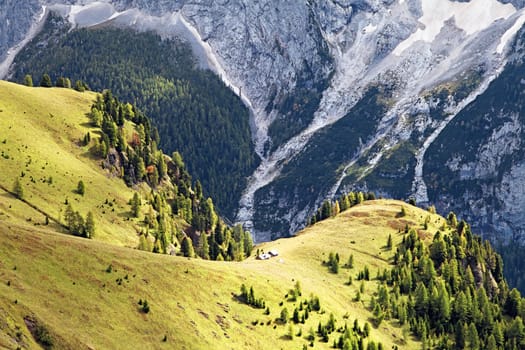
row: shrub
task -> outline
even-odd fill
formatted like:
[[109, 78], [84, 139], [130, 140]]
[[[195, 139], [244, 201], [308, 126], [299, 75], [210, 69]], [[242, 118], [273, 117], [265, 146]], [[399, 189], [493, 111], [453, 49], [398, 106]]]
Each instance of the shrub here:
[[150, 312], [150, 307], [148, 302], [145, 298], [142, 303], [142, 306], [141, 311], [146, 314]]

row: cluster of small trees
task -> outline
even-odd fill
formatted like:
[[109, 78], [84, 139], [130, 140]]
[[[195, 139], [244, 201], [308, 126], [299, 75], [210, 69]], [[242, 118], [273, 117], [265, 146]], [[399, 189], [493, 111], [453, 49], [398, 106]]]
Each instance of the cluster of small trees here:
[[[101, 138], [95, 139], [92, 148], [93, 153], [103, 158], [107, 157], [111, 149], [115, 149], [118, 153], [118, 159], [111, 159], [108, 165], [117, 167], [128, 185], [132, 185], [142, 181], [147, 181], [150, 186], [155, 188], [167, 173], [167, 167], [166, 160], [162, 151], [157, 149], [159, 138], [157, 130], [151, 127], [149, 119], [130, 103], [121, 103], [109, 90], [105, 90], [102, 95], [98, 95], [89, 115], [93, 126], [101, 128], [102, 134]], [[126, 120], [134, 123], [134, 130], [132, 134], [128, 135], [124, 126]]]
[[140, 311], [147, 314], [148, 313], [150, 312], [150, 306], [147, 300], [145, 298], [144, 300], [140, 299], [139, 298], [138, 304], [140, 307]]
[[[253, 249], [253, 241], [250, 233], [244, 230], [240, 224], [232, 228], [220, 223], [216, 227], [214, 232], [208, 236], [209, 256], [211, 260], [227, 260], [225, 261], [241, 260], [250, 255]], [[206, 258], [206, 252], [203, 248], [203, 244], [199, 244], [199, 256]]]
[[337, 274], [339, 271], [339, 262], [340, 258], [338, 253], [336, 253], [330, 252], [329, 255], [328, 260], [326, 263], [330, 272]]
[[266, 307], [266, 304], [263, 298], [256, 298], [254, 294], [253, 286], [250, 286], [249, 291], [247, 288], [243, 283], [240, 290], [240, 294], [238, 297], [239, 300], [243, 302], [256, 308], [260, 308], [261, 309]]
[[[181, 156], [178, 152], [174, 152], [171, 158], [166, 156], [156, 147], [160, 141], [157, 130], [151, 127], [149, 119], [133, 105], [121, 102], [107, 90], [98, 96], [91, 109], [90, 116], [93, 126], [101, 127], [102, 137], [94, 140], [93, 151], [105, 160], [105, 164], [112, 167], [118, 167], [117, 171], [130, 186], [143, 181], [147, 182], [155, 191], [148, 196], [149, 210], [144, 216], [146, 231], [139, 236], [139, 248], [165, 254], [170, 243], [181, 246], [181, 254], [188, 257], [199, 256], [204, 259], [221, 260], [240, 260], [251, 254], [253, 243], [250, 233], [243, 230], [241, 226], [230, 228], [221, 221], [215, 209], [212, 199], [204, 197], [202, 185], [197, 180], [194, 186]], [[137, 218], [141, 216], [142, 199], [136, 192], [130, 201], [132, 217]], [[178, 229], [174, 219], [175, 215], [181, 218], [191, 225], [195, 233], [192, 238]], [[126, 121], [133, 123], [133, 131], [129, 135], [129, 128], [125, 128]], [[154, 243], [150, 244], [150, 236], [154, 236]]]
[[471, 349], [519, 349], [525, 347], [525, 327], [522, 322], [525, 315], [525, 303], [517, 289], [510, 291], [503, 277], [501, 257], [495, 252], [487, 241], [482, 242], [479, 236], [472, 234], [469, 226], [465, 221], [458, 222], [452, 212], [448, 217], [449, 226], [454, 228], [448, 235], [438, 231], [429, 246], [420, 238], [416, 230], [408, 229], [394, 255], [394, 266], [390, 271], [386, 270], [377, 278], [382, 282], [370, 304], [376, 325], [384, 319], [396, 318], [402, 325], [408, 323], [411, 331], [429, 348], [431, 342], [440, 349], [463, 349], [467, 346]]
[[[67, 77], [59, 76], [56, 81], [54, 86], [62, 88], [72, 88], [71, 80]], [[46, 73], [42, 75], [39, 86], [48, 88], [53, 87], [52, 79], [49, 74]], [[89, 90], [89, 86], [84, 82], [80, 80], [77, 80], [74, 85], [74, 89], [80, 92], [85, 92], [83, 91]], [[29, 87], [34, 87], [32, 75], [26, 74], [24, 78], [24, 84]]]
[[93, 214], [91, 211], [87, 214], [85, 219], [79, 212], [74, 210], [70, 203], [68, 204], [65, 211], [64, 215], [64, 219], [69, 231], [74, 235], [83, 237], [88, 238], [92, 238], [95, 234], [95, 223]]
[[353, 206], [361, 203], [366, 200], [375, 200], [376, 198], [374, 193], [372, 192], [365, 193], [361, 192], [351, 192], [342, 195], [338, 199], [333, 202], [329, 200], [324, 201], [321, 206], [312, 217], [307, 220], [308, 225], [312, 225], [319, 221], [323, 220], [330, 217], [335, 216], [341, 212], [346, 210]]
[[365, 265], [363, 269], [364, 270], [359, 271], [357, 275], [357, 280], [364, 280], [369, 281], [370, 279], [370, 274], [369, 269], [367, 265]]
[[[203, 259], [212, 260], [224, 260], [228, 261], [241, 260], [250, 255], [253, 249], [253, 241], [250, 233], [238, 225], [232, 228], [224, 224], [218, 217], [214, 210], [205, 217], [211, 217], [212, 225], [209, 232], [207, 229], [196, 233], [194, 239], [179, 229], [176, 223], [174, 213], [176, 209], [175, 202], [170, 191], [157, 191], [147, 195], [146, 199], [149, 204], [149, 209], [144, 216], [145, 231], [139, 236], [139, 249], [161, 253], [166, 253], [170, 242], [176, 246], [180, 244], [180, 254], [186, 257], [193, 257], [198, 256]], [[141, 213], [142, 198], [136, 192], [130, 200], [131, 211], [132, 217], [139, 217]], [[154, 237], [154, 241], [151, 245], [150, 237]]]

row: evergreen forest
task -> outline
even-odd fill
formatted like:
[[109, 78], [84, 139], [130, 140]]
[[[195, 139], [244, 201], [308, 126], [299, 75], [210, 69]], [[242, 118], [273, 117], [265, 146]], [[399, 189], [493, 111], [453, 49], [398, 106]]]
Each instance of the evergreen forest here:
[[[138, 105], [151, 119], [151, 124], [157, 128], [160, 140], [156, 146], [169, 154], [177, 150], [183, 156], [190, 173], [203, 184], [207, 194], [214, 198], [221, 215], [233, 219], [236, 206], [246, 182], [246, 178], [258, 164], [251, 139], [249, 123], [249, 112], [240, 99], [213, 72], [199, 68], [188, 44], [179, 40], [163, 40], [153, 32], [137, 33], [132, 31], [105, 27], [93, 29], [77, 29], [70, 31], [70, 26], [57, 17], [50, 16], [43, 31], [19, 53], [12, 79], [23, 84], [29, 75], [34, 82], [46, 80], [45, 86], [55, 85], [61, 86], [66, 78], [74, 87], [83, 86], [98, 92], [108, 88], [122, 101]], [[40, 48], [43, 43], [48, 47], [45, 51]]]

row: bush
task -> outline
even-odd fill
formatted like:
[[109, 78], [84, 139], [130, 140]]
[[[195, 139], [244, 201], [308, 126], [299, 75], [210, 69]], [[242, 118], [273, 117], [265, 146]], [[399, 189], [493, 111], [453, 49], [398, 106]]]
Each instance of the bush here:
[[150, 307], [148, 302], [145, 298], [142, 303], [142, 306], [141, 311], [146, 314], [150, 312]]
[[83, 181], [81, 179], [78, 183], [77, 188], [77, 193], [83, 196], [85, 193], [85, 185]]
[[53, 347], [53, 340], [49, 332], [43, 325], [39, 324], [37, 324], [35, 331], [35, 340], [46, 348], [50, 348]]

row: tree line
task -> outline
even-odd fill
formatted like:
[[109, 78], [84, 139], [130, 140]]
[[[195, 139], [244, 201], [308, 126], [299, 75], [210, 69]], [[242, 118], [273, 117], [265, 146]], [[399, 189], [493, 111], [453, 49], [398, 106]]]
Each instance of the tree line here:
[[[208, 195], [214, 198], [222, 214], [232, 218], [248, 175], [257, 167], [259, 161], [254, 151], [249, 124], [249, 112], [242, 102], [213, 72], [199, 68], [187, 43], [176, 39], [164, 40], [154, 33], [139, 33], [122, 29], [108, 28], [70, 30], [67, 23], [63, 23], [59, 17], [50, 15], [42, 32], [17, 55], [13, 80], [23, 83], [28, 74], [33, 74], [33, 79], [45, 86], [72, 86], [79, 90], [90, 88], [98, 92], [108, 88], [123, 101], [138, 105], [151, 119], [151, 124], [157, 128], [160, 139], [156, 145], [170, 154], [177, 151], [186, 159], [188, 171], [202, 182]], [[36, 43], [47, 42], [45, 51]]]
[[149, 209], [143, 213], [143, 200], [137, 191], [129, 201], [132, 217], [142, 219], [143, 227], [139, 237], [139, 248], [158, 253], [171, 253], [175, 247], [181, 255], [189, 257], [198, 256], [204, 259], [221, 260], [241, 260], [250, 255], [253, 248], [252, 236], [240, 226], [230, 227], [221, 220], [210, 197], [205, 197], [203, 187], [198, 179], [194, 183], [179, 152], [174, 152], [170, 158], [158, 148], [160, 137], [156, 128], [151, 125], [149, 118], [134, 105], [122, 102], [109, 91], [105, 90], [97, 96], [89, 114], [92, 126], [100, 130], [100, 137], [92, 137], [84, 138], [93, 155], [101, 159], [103, 165], [107, 170], [123, 179], [129, 187], [142, 183], [147, 183], [152, 190], [145, 198]]

